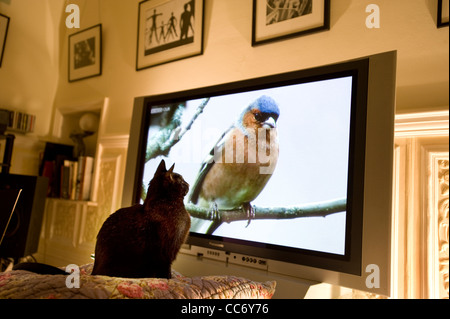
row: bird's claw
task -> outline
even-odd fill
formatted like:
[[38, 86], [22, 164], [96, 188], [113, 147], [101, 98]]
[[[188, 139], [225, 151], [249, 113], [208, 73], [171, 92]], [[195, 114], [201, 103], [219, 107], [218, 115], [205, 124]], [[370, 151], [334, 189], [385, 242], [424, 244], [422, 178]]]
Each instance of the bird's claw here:
[[250, 225], [251, 221], [251, 220], [255, 218], [255, 211], [253, 206], [249, 203], [244, 203], [243, 205], [243, 209], [246, 214], [247, 219], [248, 217], [248, 222], [246, 226], [246, 228]]
[[214, 201], [211, 205], [209, 213], [210, 216], [209, 216], [211, 220], [218, 220], [219, 218], [219, 211], [218, 206]]

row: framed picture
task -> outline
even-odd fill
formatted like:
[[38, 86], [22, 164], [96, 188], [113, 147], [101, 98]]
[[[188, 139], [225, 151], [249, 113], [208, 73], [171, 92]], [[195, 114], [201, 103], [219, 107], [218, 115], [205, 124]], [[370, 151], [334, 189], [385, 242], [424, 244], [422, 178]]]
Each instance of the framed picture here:
[[449, 0], [438, 0], [438, 4], [437, 21], [437, 26], [438, 28], [446, 26], [449, 26]]
[[6, 41], [10, 18], [4, 15], [0, 14], [0, 66], [1, 68], [5, 46]]
[[140, 70], [169, 62], [203, 54], [203, 33], [204, 11], [204, 0], [153, 0], [149, 1], [144, 1], [139, 3], [136, 70]]
[[329, 30], [330, 26], [330, 0], [253, 0], [252, 46], [312, 33], [320, 31]]
[[98, 24], [87, 29], [80, 31], [69, 36], [69, 53], [68, 55], [69, 59], [68, 63], [69, 69], [69, 82], [72, 82], [92, 77], [101, 75], [102, 71], [102, 25]]

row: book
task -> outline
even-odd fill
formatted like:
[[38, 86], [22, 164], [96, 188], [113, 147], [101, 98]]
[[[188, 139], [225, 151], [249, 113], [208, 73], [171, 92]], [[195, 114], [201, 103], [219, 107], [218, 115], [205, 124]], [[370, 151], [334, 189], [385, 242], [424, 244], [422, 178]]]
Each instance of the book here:
[[60, 198], [67, 199], [75, 199], [76, 180], [77, 176], [77, 172], [78, 162], [70, 160], [64, 160], [63, 166], [61, 166], [61, 177], [60, 194]]
[[73, 168], [71, 174], [71, 187], [70, 198], [71, 200], [75, 200], [76, 198], [76, 188], [77, 182], [78, 166], [78, 162], [76, 161], [72, 161]]
[[91, 189], [92, 177], [94, 158], [90, 156], [80, 156], [78, 160], [77, 178], [76, 185], [75, 200], [81, 200], [86, 201], [90, 199], [90, 193]]
[[54, 182], [55, 176], [55, 161], [47, 160], [45, 162], [44, 160], [42, 172], [40, 175], [48, 178], [49, 183], [48, 181], [47, 197], [51, 197], [53, 193], [53, 190], [55, 186], [55, 180]]
[[70, 190], [71, 182], [70, 184], [71, 174], [71, 167], [65, 163], [61, 166], [60, 187], [60, 198], [65, 199], [70, 199]]

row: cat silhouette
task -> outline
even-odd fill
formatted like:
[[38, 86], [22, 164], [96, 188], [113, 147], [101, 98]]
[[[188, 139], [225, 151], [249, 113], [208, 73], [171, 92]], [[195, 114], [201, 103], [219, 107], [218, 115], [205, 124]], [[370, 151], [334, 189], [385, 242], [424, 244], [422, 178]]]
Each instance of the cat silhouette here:
[[185, 208], [183, 200], [189, 189], [189, 185], [180, 174], [173, 172], [174, 165], [167, 171], [164, 160], [162, 160], [150, 182], [144, 203], [120, 209], [108, 217], [102, 226], [97, 236], [94, 265], [92, 275], [101, 275], [130, 278], [171, 278], [171, 264], [175, 259], [181, 246], [186, 240], [190, 227], [190, 216]]

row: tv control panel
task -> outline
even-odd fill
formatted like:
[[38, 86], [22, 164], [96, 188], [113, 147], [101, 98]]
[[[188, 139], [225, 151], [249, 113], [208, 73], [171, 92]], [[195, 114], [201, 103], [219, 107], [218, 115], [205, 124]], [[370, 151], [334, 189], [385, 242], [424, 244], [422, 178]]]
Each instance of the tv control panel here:
[[197, 256], [198, 259], [205, 258], [222, 261], [227, 264], [232, 264], [250, 267], [259, 269], [264, 270], [268, 270], [268, 260], [258, 257], [229, 252], [225, 251], [202, 247], [187, 245], [183, 245], [180, 251], [185, 254]]

